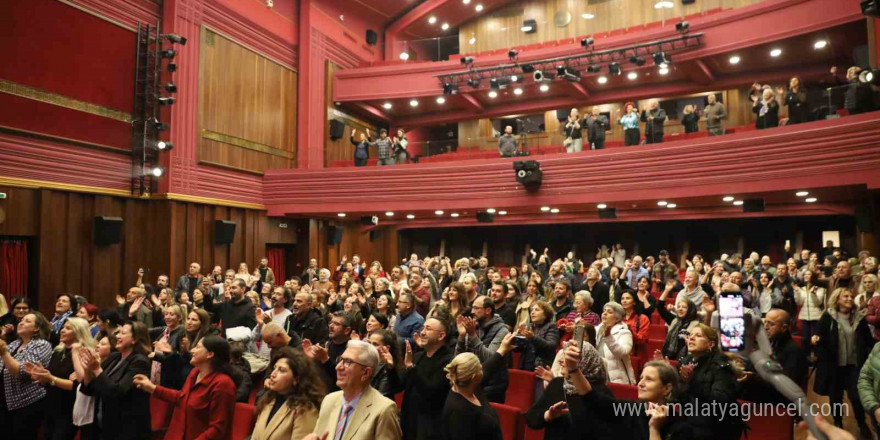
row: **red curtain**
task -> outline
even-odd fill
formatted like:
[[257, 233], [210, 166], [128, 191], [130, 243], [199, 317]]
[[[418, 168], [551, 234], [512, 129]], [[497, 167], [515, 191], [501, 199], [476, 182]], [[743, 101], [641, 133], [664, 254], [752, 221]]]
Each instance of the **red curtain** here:
[[11, 298], [15, 296], [27, 296], [28, 276], [28, 265], [27, 242], [20, 240], [0, 240], [0, 292], [7, 298], [7, 304], [10, 304]]
[[283, 281], [286, 280], [285, 267], [286, 262], [285, 255], [285, 249], [280, 247], [267, 247], [268, 268], [271, 268], [274, 273], [277, 284], [283, 284]]

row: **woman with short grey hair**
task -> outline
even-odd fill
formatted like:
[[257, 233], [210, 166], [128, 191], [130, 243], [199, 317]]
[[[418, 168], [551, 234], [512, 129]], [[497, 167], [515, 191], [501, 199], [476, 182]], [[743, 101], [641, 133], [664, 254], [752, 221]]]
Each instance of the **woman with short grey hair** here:
[[623, 321], [625, 314], [623, 307], [618, 302], [609, 302], [604, 305], [601, 317], [602, 323], [596, 328], [597, 336], [596, 347], [605, 362], [610, 383], [635, 384], [636, 378], [632, 366], [630, 357], [633, 347], [633, 336], [627, 325]]

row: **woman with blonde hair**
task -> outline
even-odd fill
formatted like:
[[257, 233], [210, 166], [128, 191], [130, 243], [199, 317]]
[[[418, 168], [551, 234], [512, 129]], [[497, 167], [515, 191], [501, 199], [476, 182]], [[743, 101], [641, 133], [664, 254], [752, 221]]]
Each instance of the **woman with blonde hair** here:
[[[498, 416], [495, 410], [490, 404], [482, 390], [481, 382], [484, 376], [484, 367], [475, 354], [467, 352], [457, 355], [445, 368], [447, 378], [450, 382], [451, 390], [444, 405], [442, 415], [442, 439], [447, 440], [502, 440], [502, 436]], [[496, 352], [492, 354], [486, 362], [486, 373], [491, 374], [498, 365], [502, 365], [500, 353]], [[507, 345], [511, 344], [513, 334], [508, 334], [505, 338]]]
[[180, 389], [186, 379], [186, 375], [181, 373], [183, 367], [180, 363], [181, 358], [179, 354], [181, 342], [186, 333], [184, 327], [185, 315], [180, 305], [172, 305], [165, 308], [163, 313], [165, 326], [152, 328], [149, 332], [150, 338], [153, 342], [153, 352], [149, 354], [152, 361], [150, 378], [152, 382], [169, 388]]
[[681, 119], [681, 123], [684, 127], [686, 133], [691, 133], [696, 132], [700, 129], [698, 128], [699, 122], [699, 115], [694, 105], [688, 104], [683, 108], [683, 114]]

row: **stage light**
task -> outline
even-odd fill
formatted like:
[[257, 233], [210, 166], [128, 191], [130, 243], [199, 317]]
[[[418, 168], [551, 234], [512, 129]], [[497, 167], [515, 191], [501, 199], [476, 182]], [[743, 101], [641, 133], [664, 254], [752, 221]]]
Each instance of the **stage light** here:
[[393, 105], [389, 102], [387, 102], [383, 104], [383, 108], [387, 110], [391, 109]]
[[610, 75], [620, 75], [622, 72], [619, 63], [615, 62], [608, 64], [608, 70]]
[[653, 60], [655, 65], [659, 66], [665, 64], [671, 64], [671, 57], [663, 51], [659, 51], [653, 55]]
[[877, 0], [863, 0], [860, 4], [861, 9], [863, 15], [871, 17], [880, 17], [880, 4], [878, 4]]
[[173, 105], [176, 101], [177, 100], [173, 97], [158, 97], [157, 100], [159, 105], [162, 106], [168, 106]]
[[165, 169], [161, 167], [154, 167], [149, 170], [149, 174], [150, 174], [155, 177], [162, 177], [165, 173]]
[[661, 75], [666, 75], [669, 73], [669, 69], [667, 67], [663, 67], [659, 69], [658, 72]]
[[458, 90], [458, 85], [454, 83], [444, 83], [443, 86], [443, 93], [448, 95], [457, 94]]
[[670, 208], [676, 208], [677, 206], [678, 205], [674, 203], [670, 203], [665, 207]]
[[526, 19], [525, 21], [524, 19], [521, 29], [521, 31], [528, 34], [535, 33], [537, 30], [537, 21], [534, 19]]
[[174, 58], [176, 55], [176, 51], [172, 49], [166, 49], [168, 50], [159, 51], [158, 53], [158, 57], [167, 59]]
[[169, 34], [165, 34], [161, 36], [172, 43], [179, 44], [183, 46], [187, 44], [187, 40], [186, 38], [176, 34], [171, 33]]
[[603, 76], [601, 76], [597, 78], [597, 82], [600, 84], [604, 84], [607, 83], [607, 77]]
[[531, 73], [535, 71], [535, 67], [533, 65], [529, 64], [524, 64], [521, 66], [521, 70], [525, 73]]
[[638, 66], [642, 66], [646, 64], [646, 60], [641, 56], [634, 55], [630, 57], [629, 61], [634, 64]]
[[475, 78], [472, 78], [467, 81], [468, 86], [475, 89], [480, 87], [481, 82], [479, 79]]
[[174, 146], [173, 145], [170, 141], [165, 141], [159, 140], [156, 144], [157, 149], [163, 151], [168, 151], [172, 150]]
[[176, 71], [177, 69], [177, 64], [173, 62], [169, 62], [166, 67], [167, 71], [172, 73]]
[[170, 127], [168, 123], [161, 122], [155, 119], [153, 119], [152, 123], [157, 131], [164, 131], [169, 129]]
[[177, 91], [177, 87], [175, 83], [173, 82], [168, 82], [164, 87], [167, 92], [170, 93], [176, 93]]
[[685, 34], [689, 32], [689, 22], [687, 21], [683, 21], [676, 24], [676, 31], [677, 31], [682, 34]]
[[437, 97], [436, 99], [436, 103], [439, 104], [444, 104], [446, 102], [445, 98], [441, 97]]
[[465, 56], [460, 58], [460, 61], [462, 65], [469, 65], [473, 63], [474, 61], [474, 57], [472, 56]]
[[589, 38], [585, 38], [580, 41], [582, 47], [587, 48], [590, 46], [592, 46], [594, 43], [594, 38], [590, 37]]
[[877, 85], [880, 81], [880, 77], [877, 75], [880, 74], [880, 69], [866, 69], [859, 73], [858, 78], [861, 83], [868, 84], [872, 84]]
[[571, 68], [567, 67], [566, 66], [563, 78], [571, 82], [579, 82], [581, 79], [580, 73]]
[[542, 84], [539, 88], [539, 89], [541, 92], [545, 92], [549, 91], [549, 85], [547, 84]]
[[513, 84], [513, 82], [521, 82], [521, 77], [520, 77], [517, 75], [512, 75], [510, 76], [510, 80]]
[[468, 4], [472, 1], [470, 0], [462, 0], [463, 4], [467, 5]]
[[600, 73], [602, 68], [603, 67], [599, 64], [592, 64], [587, 67], [587, 72], [590, 73]]
[[734, 65], [739, 63], [741, 59], [739, 56], [738, 56], [735, 55], [730, 57], [729, 62]]
[[518, 56], [518, 51], [514, 49], [512, 49], [508, 51], [508, 56], [510, 60], [515, 60]]

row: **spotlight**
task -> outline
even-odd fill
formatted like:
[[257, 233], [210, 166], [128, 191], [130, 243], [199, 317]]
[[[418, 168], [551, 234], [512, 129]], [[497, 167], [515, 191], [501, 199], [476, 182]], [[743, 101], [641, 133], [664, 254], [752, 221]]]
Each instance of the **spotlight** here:
[[633, 64], [638, 65], [636, 66], [641, 66], [645, 65], [646, 61], [646, 60], [641, 56], [634, 55], [630, 57], [629, 61]]
[[528, 34], [536, 33], [537, 29], [537, 21], [534, 19], [527, 19], [523, 21], [523, 24], [521, 28], [521, 31]]
[[490, 82], [490, 88], [497, 90], [503, 88], [505, 88], [511, 84], [511, 79], [508, 77], [501, 77], [503, 78], [491, 79]]
[[476, 78], [472, 78], [467, 81], [468, 86], [475, 89], [479, 88], [480, 86], [481, 81], [478, 79]]
[[876, 84], [880, 83], [880, 78], [878, 78], [878, 74], [880, 74], [880, 69], [868, 69], [859, 73], [858, 78], [861, 83], [870, 84]]
[[578, 71], [569, 67], [565, 67], [564, 70], [563, 78], [571, 82], [579, 82], [581, 79], [580, 75]]
[[531, 73], [535, 71], [535, 67], [533, 65], [529, 64], [525, 64], [521, 66], [521, 70], [525, 73]]
[[509, 59], [514, 60], [518, 57], [518, 51], [514, 49], [512, 49], [508, 51], [508, 55]]
[[496, 91], [492, 90], [491, 91], [487, 93], [488, 97], [493, 99], [497, 97], [498, 95], [498, 93]]
[[161, 58], [168, 58], [166, 59], [174, 58], [176, 55], [176, 51], [172, 49], [166, 49], [168, 50], [159, 51], [157, 55]]
[[472, 56], [463, 56], [465, 57], [461, 57], [460, 60], [461, 64], [465, 65], [469, 65], [473, 63], [474, 61], [474, 57]]
[[590, 46], [592, 46], [594, 43], [594, 38], [590, 37], [589, 38], [585, 38], [580, 41], [582, 47], [587, 48]]
[[498, 79], [491, 79], [490, 82], [490, 89], [495, 90], [497, 90], [501, 88], [500, 83]]
[[620, 75], [622, 72], [619, 63], [615, 62], [608, 64], [609, 75]]
[[587, 72], [590, 73], [600, 73], [602, 68], [603, 67], [599, 64], [592, 64], [587, 67]]
[[552, 81], [556, 78], [556, 74], [552, 72], [547, 72], [536, 70], [533, 75], [534, 82], [548, 81]]
[[177, 69], [177, 64], [173, 62], [169, 62], [166, 67], [167, 71], [170, 72], [175, 72]]
[[399, 56], [400, 59], [405, 61], [409, 59], [409, 53], [407, 52], [401, 52]]
[[177, 91], [177, 87], [175, 83], [173, 82], [168, 82], [164, 87], [167, 92], [170, 93], [176, 93]]
[[515, 75], [511, 75], [510, 78], [511, 83], [518, 83], [522, 82], [522, 77], [519, 76], [514, 74]]
[[168, 106], [173, 105], [176, 101], [177, 100], [173, 97], [158, 97], [157, 100], [159, 105], [162, 106]]
[[166, 34], [162, 35], [162, 37], [169, 41], [169, 42], [182, 45], [186, 45], [187, 40], [186, 38], [176, 34], [170, 33], [172, 34]]
[[153, 119], [152, 123], [157, 131], [164, 131], [169, 129], [170, 127], [168, 123], [161, 122], [155, 119]]
[[676, 24], [676, 29], [679, 33], [684, 34], [688, 33], [689, 31], [689, 22], [687, 21], [683, 21]]
[[660, 51], [652, 55], [655, 66], [660, 66], [664, 64], [671, 64], [671, 57], [663, 51]]
[[863, 15], [873, 17], [880, 17], [880, 6], [876, 0], [863, 0], [860, 4], [861, 9]]
[[382, 105], [384, 109], [388, 110], [392, 108], [393, 106], [394, 105], [390, 102], [387, 102]]
[[156, 146], [158, 150], [167, 151], [169, 151], [173, 149], [173, 144], [169, 141], [161, 141], [161, 140], [157, 142]]
[[155, 177], [161, 177], [165, 174], [165, 169], [161, 167], [154, 167], [149, 170], [149, 174], [150, 174]]
[[449, 95], [453, 94], [457, 94], [458, 90], [458, 88], [457, 84], [453, 83], [444, 83], [443, 86], [443, 93]]

